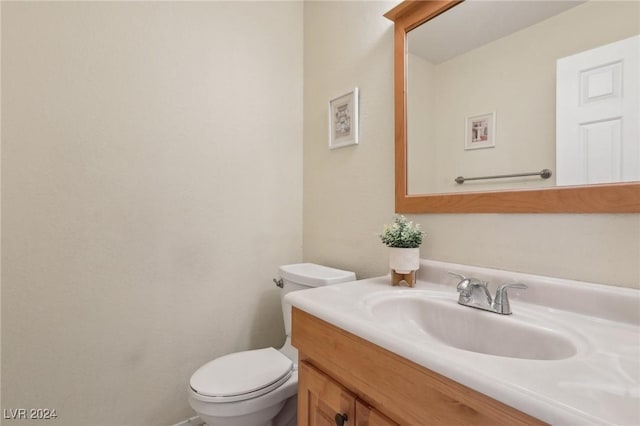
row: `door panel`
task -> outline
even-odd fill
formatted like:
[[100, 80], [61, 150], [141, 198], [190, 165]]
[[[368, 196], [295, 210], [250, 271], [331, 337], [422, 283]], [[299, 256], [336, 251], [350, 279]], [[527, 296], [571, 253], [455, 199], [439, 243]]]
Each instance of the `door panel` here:
[[345, 426], [354, 424], [355, 418], [355, 396], [343, 388], [327, 376], [304, 361], [299, 363], [298, 404], [298, 426], [336, 426], [336, 415], [346, 416]]
[[640, 180], [640, 135], [639, 131], [640, 113], [640, 88], [639, 79], [640, 35], [626, 39], [561, 59], [557, 63], [557, 83], [556, 184], [561, 185], [576, 185]]
[[360, 401], [356, 399], [356, 426], [398, 426], [398, 424], [392, 421], [385, 416], [380, 413], [376, 410], [367, 406]]

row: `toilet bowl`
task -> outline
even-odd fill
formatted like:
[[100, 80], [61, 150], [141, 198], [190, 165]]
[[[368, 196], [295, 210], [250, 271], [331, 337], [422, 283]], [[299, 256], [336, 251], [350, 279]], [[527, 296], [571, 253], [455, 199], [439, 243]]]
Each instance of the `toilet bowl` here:
[[288, 292], [355, 280], [355, 273], [308, 263], [285, 265], [279, 268], [281, 279], [276, 281], [281, 290], [281, 301], [287, 339], [281, 349], [269, 348], [232, 353], [213, 360], [200, 367], [191, 377], [188, 400], [190, 405], [208, 426], [293, 426], [297, 425], [296, 410], [298, 376], [297, 365], [297, 351], [291, 344], [290, 338], [291, 326], [291, 306], [284, 302], [284, 297]]

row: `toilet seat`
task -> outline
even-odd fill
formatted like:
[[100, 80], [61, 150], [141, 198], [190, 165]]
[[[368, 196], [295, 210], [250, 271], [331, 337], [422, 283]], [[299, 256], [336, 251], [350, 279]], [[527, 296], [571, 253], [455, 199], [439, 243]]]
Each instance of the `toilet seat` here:
[[294, 369], [293, 362], [277, 350], [273, 348], [262, 349], [240, 352], [223, 356], [205, 364], [192, 375], [190, 385], [193, 391], [204, 397], [211, 402], [232, 402], [241, 401], [257, 397], [265, 394], [280, 386], [290, 378]]

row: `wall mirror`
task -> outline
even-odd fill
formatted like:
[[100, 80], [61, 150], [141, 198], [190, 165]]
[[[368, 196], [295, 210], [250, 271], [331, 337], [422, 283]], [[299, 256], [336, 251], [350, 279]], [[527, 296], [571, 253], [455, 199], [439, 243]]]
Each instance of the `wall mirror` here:
[[[627, 118], [613, 111], [614, 119], [589, 117], [587, 126], [555, 126], [570, 123], [575, 114], [566, 107], [576, 97], [593, 110], [597, 101], [619, 95], [621, 88], [640, 96], [637, 66], [623, 70], [619, 62], [628, 67], [631, 61], [602, 60], [602, 51], [596, 51], [605, 68], [586, 64], [578, 54], [627, 39], [640, 44], [640, 5], [635, 2], [564, 1], [552, 2], [520, 1], [471, 1], [405, 1], [384, 15], [394, 22], [396, 211], [400, 213], [486, 212], [523, 213], [609, 213], [640, 212], [640, 149], [638, 99]], [[609, 159], [585, 174], [583, 164], [575, 165], [575, 149], [586, 150], [573, 144], [556, 145], [556, 139], [573, 140], [560, 134], [580, 130], [577, 139], [590, 141], [591, 159]], [[472, 180], [477, 177], [535, 173], [551, 169], [551, 178], [543, 179], [536, 175], [502, 179]], [[561, 71], [569, 65], [564, 75], [580, 76], [565, 89]], [[610, 148], [612, 139], [618, 145], [626, 139], [625, 153]], [[635, 135], [620, 134], [635, 126]], [[570, 100], [561, 105], [563, 90]], [[454, 180], [460, 175], [466, 178], [462, 185]], [[631, 82], [622, 81], [623, 76], [634, 76]], [[630, 159], [639, 164], [634, 172]]]

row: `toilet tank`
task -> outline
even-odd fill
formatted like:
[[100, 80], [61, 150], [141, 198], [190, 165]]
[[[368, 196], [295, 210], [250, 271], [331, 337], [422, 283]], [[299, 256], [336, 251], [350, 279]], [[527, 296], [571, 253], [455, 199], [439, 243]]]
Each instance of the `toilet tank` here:
[[281, 302], [286, 334], [288, 338], [291, 333], [291, 305], [284, 302], [284, 296], [289, 292], [351, 281], [355, 281], [356, 277], [354, 272], [337, 269], [311, 263], [300, 263], [298, 264], [284, 265], [279, 268], [279, 273], [283, 283], [281, 291]]

